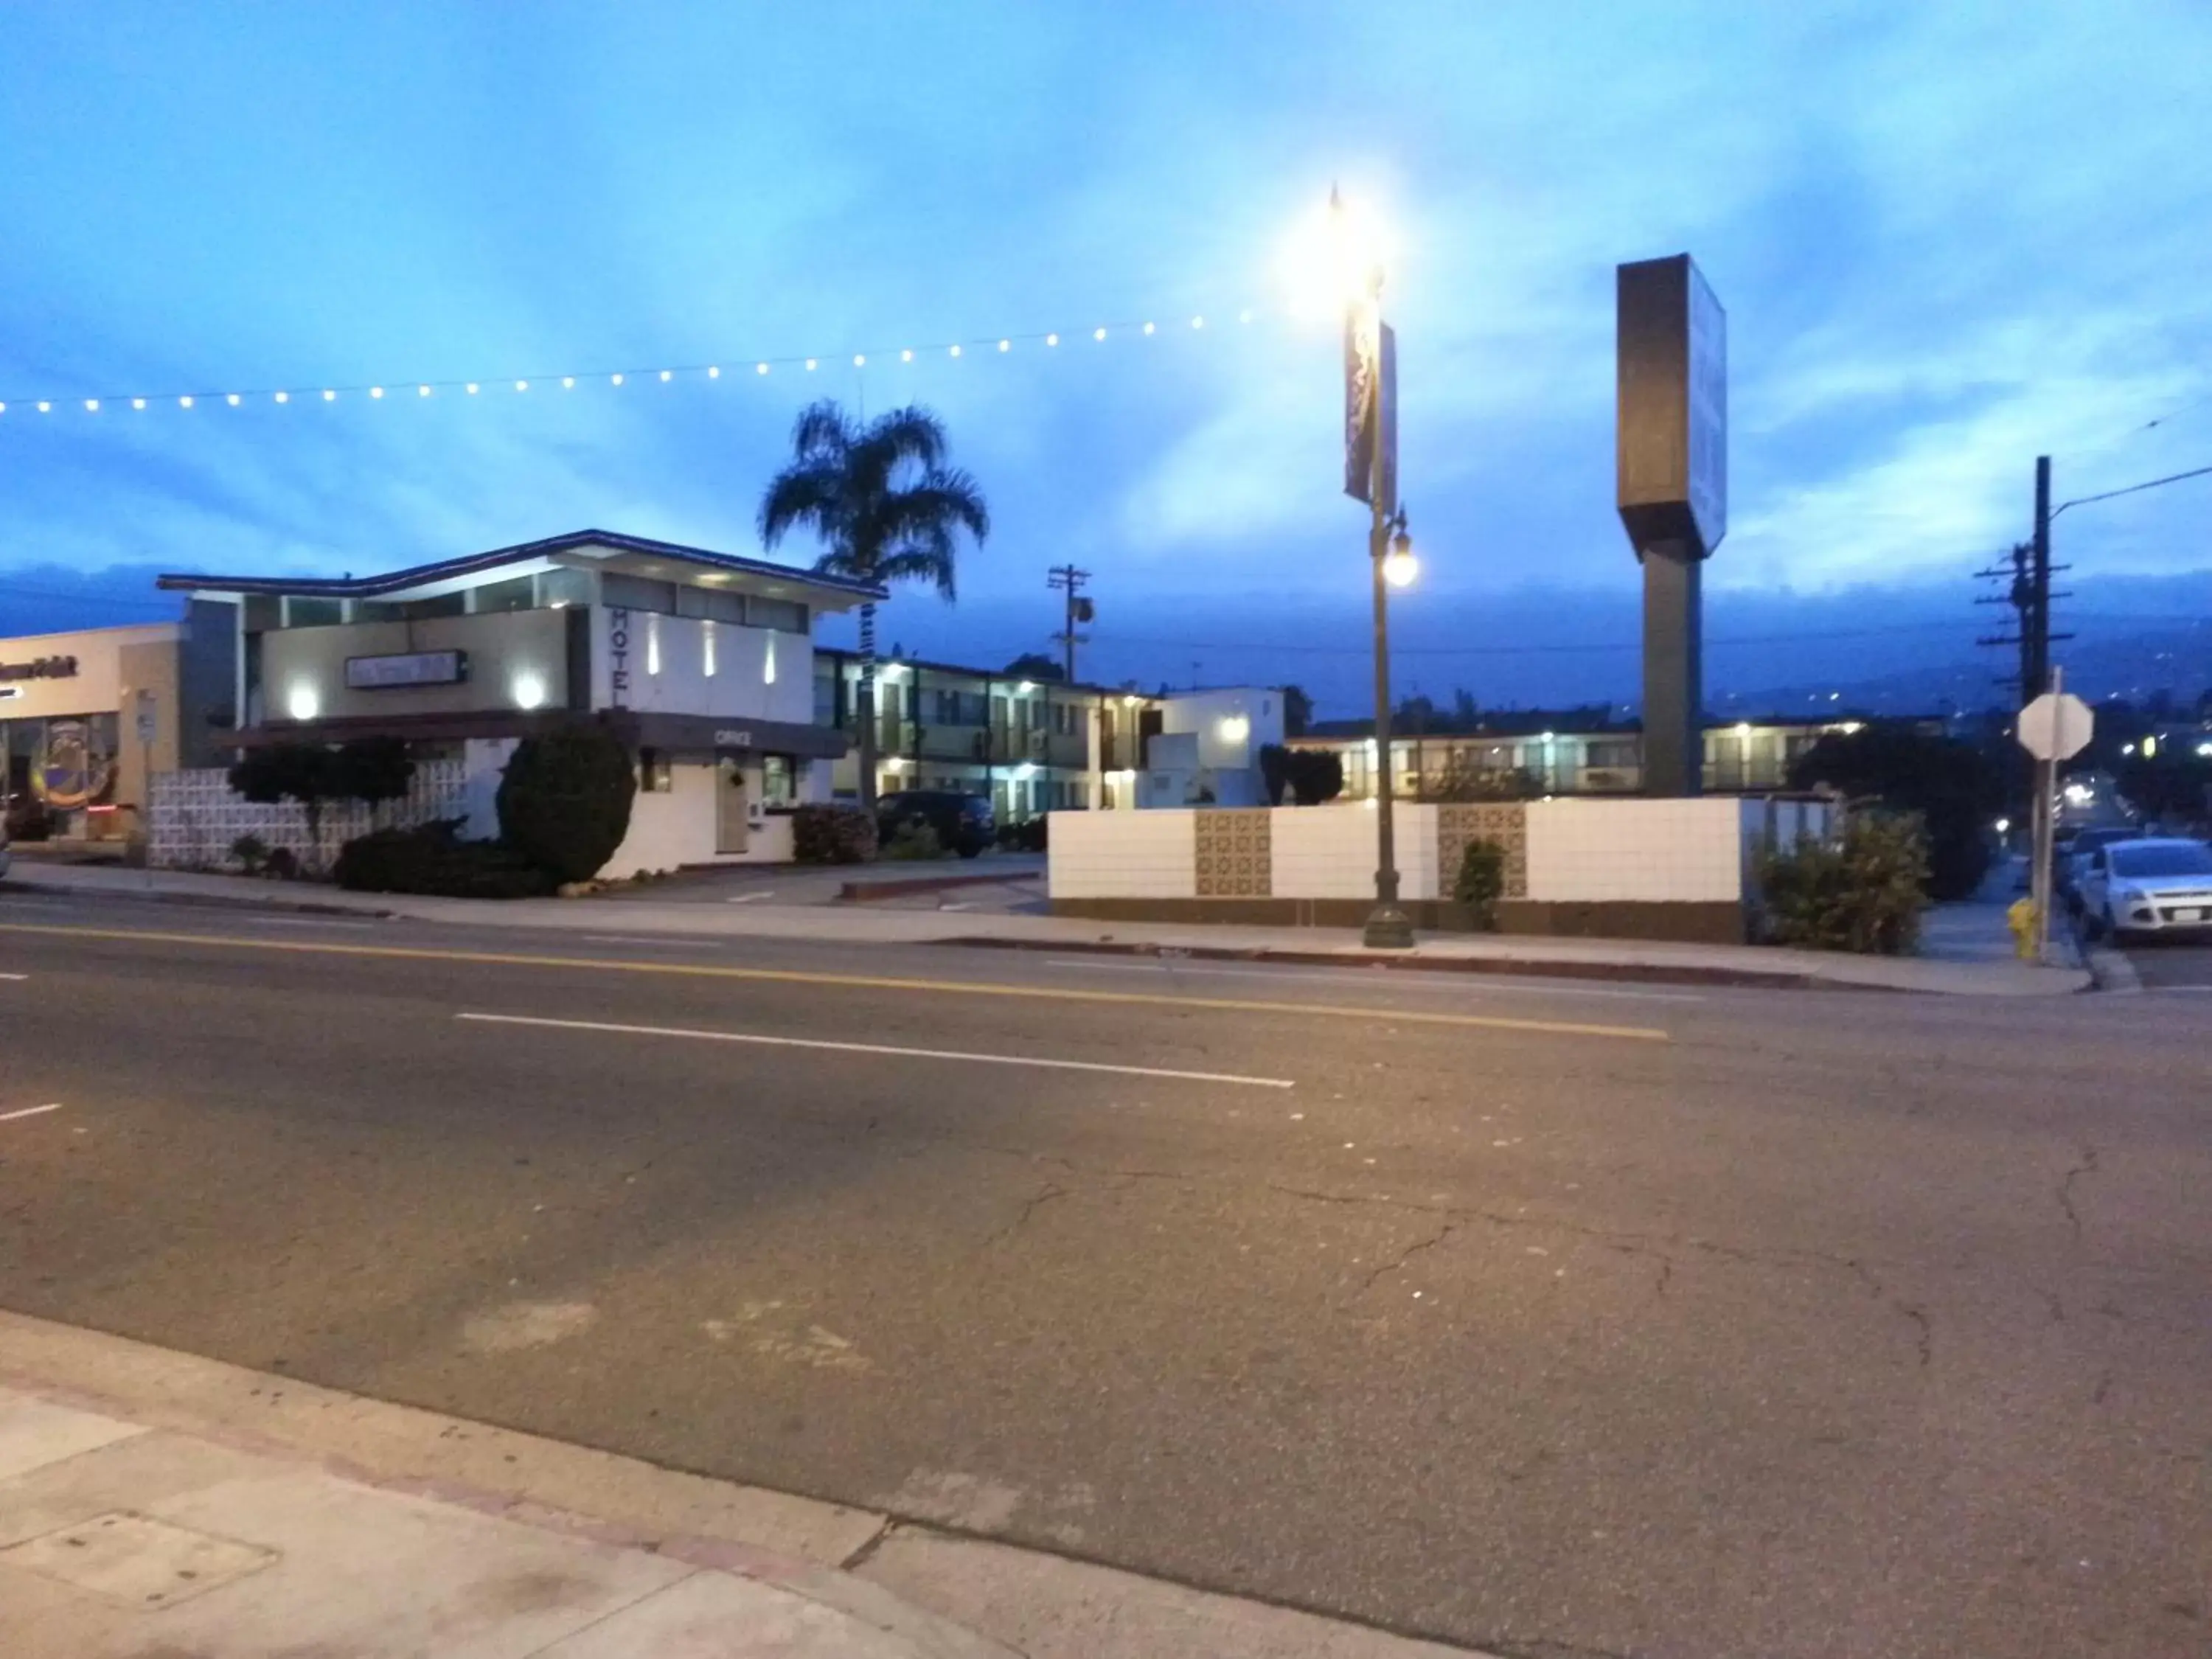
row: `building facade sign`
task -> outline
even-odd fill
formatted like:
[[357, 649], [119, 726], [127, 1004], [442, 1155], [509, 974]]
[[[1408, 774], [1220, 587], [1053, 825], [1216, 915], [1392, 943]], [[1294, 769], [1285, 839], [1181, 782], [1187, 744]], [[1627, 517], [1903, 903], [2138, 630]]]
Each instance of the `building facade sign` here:
[[609, 675], [609, 702], [611, 708], [620, 708], [627, 706], [630, 690], [630, 671], [629, 666], [632, 614], [629, 608], [611, 606], [606, 609]]
[[11, 682], [32, 679], [76, 678], [79, 672], [78, 659], [73, 655], [52, 655], [22, 662], [14, 663], [0, 663], [0, 682]]
[[348, 690], [374, 690], [454, 684], [467, 679], [467, 653], [459, 650], [348, 657], [345, 662], [345, 683]]

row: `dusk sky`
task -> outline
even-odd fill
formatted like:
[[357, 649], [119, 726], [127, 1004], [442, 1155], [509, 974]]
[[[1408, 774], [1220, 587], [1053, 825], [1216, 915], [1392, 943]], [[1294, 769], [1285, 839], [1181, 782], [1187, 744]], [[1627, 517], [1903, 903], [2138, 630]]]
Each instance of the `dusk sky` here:
[[[159, 617], [153, 568], [362, 573], [595, 526], [743, 552], [794, 413], [811, 396], [932, 406], [992, 501], [995, 533], [964, 562], [957, 608], [915, 594], [890, 608], [884, 642], [989, 665], [1042, 647], [1058, 621], [1045, 568], [1071, 559], [1093, 571], [1099, 614], [1086, 678], [1303, 680], [1333, 713], [1358, 712], [1366, 630], [1363, 509], [1340, 495], [1334, 329], [1286, 316], [1279, 250], [1335, 180], [1394, 228], [1388, 311], [1401, 335], [1404, 487], [1425, 575], [1399, 603], [1400, 681], [1498, 702], [1633, 696], [1636, 568], [1612, 508], [1613, 264], [1690, 250], [1729, 313], [1731, 533], [1708, 569], [1714, 638], [1708, 683], [1773, 685], [1974, 656], [1972, 570], [2027, 532], [2033, 456], [2052, 453], [2063, 500], [2212, 463], [2212, 18], [2203, 1], [1923, 6], [1019, 3], [881, 6], [15, 3], [0, 26], [0, 631]], [[2212, 478], [2069, 514], [2058, 540], [2083, 611], [2201, 618], [2212, 605]], [[415, 397], [416, 383], [474, 378], [483, 391]]]

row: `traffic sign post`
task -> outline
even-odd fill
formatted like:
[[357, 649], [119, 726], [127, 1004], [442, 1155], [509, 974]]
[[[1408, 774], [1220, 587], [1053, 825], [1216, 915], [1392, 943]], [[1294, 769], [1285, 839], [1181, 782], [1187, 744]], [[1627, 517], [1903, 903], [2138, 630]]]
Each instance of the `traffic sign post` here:
[[2036, 768], [2031, 882], [2036, 960], [2042, 961], [2047, 951], [2049, 915], [2053, 893], [2052, 854], [2055, 840], [2056, 766], [2086, 748], [2094, 734], [2094, 712], [2079, 698], [2063, 691], [2063, 670], [2053, 670], [2051, 690], [2033, 700], [2020, 714], [2015, 728], [2019, 742], [2039, 762]]

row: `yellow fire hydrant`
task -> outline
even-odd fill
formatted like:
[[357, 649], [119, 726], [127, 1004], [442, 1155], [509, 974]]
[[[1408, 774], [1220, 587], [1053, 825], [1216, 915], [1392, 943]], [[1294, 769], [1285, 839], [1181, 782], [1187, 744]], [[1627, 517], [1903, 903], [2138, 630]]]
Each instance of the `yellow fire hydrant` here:
[[2015, 901], [2008, 909], [2008, 921], [2014, 939], [2016, 954], [2023, 960], [2032, 959], [2036, 952], [2036, 938], [2038, 932], [2038, 907], [2032, 896], [2022, 896]]

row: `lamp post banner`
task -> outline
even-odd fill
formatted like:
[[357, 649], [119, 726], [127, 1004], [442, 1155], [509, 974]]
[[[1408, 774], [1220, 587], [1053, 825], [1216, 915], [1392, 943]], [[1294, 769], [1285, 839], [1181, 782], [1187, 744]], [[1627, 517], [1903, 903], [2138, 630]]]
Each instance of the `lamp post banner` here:
[[1376, 482], [1376, 506], [1386, 517], [1395, 514], [1398, 506], [1397, 382], [1395, 331], [1387, 323], [1378, 324], [1379, 357]]
[[1384, 331], [1377, 304], [1370, 300], [1355, 303], [1347, 308], [1344, 337], [1345, 404], [1345, 489], [1346, 495], [1372, 506], [1374, 500], [1375, 459], [1382, 426]]

